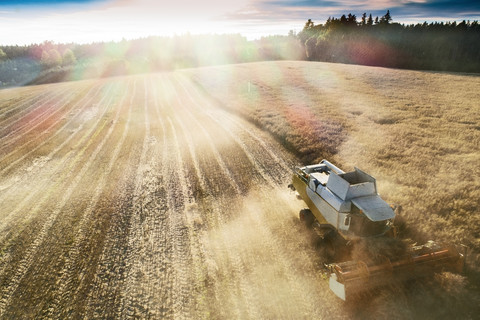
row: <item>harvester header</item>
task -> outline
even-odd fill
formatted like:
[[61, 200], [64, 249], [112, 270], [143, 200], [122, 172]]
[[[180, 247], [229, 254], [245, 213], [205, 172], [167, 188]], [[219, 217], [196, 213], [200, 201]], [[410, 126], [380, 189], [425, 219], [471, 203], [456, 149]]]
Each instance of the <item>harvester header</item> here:
[[457, 251], [455, 247], [449, 246], [444, 246], [432, 241], [430, 241], [423, 245], [411, 247], [406, 255], [393, 259], [382, 257], [373, 262], [368, 264], [363, 261], [350, 261], [326, 265], [330, 272], [329, 283], [329, 287], [337, 296], [343, 300], [378, 287], [386, 286], [392, 283], [405, 281], [417, 278], [430, 276], [435, 272], [448, 271], [460, 273], [463, 272], [464, 264], [464, 255]]

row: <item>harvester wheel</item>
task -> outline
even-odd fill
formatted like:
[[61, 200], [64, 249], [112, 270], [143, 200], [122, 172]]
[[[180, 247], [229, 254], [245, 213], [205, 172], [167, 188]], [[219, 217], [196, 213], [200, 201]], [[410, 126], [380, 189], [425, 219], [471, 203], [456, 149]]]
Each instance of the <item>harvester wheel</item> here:
[[312, 213], [309, 209], [301, 209], [299, 215], [300, 221], [304, 222], [305, 226], [309, 228], [311, 228], [313, 224], [314, 220], [314, 217]]
[[324, 253], [325, 257], [330, 261], [332, 261], [336, 258], [337, 252], [337, 248], [336, 237], [334, 232], [330, 232], [330, 233], [326, 235], [323, 239]]

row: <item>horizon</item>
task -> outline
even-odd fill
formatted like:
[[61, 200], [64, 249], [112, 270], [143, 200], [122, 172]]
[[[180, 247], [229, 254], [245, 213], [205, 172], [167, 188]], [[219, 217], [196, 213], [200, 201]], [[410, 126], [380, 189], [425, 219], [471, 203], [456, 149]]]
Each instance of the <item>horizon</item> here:
[[214, 0], [205, 0], [201, 4], [187, 0], [178, 0], [173, 3], [162, 0], [42, 0], [38, 1], [26, 0], [20, 4], [16, 1], [2, 0], [0, 4], [0, 29], [7, 30], [2, 37], [0, 45], [28, 45], [51, 41], [57, 43], [75, 43], [80, 44], [138, 39], [152, 36], [169, 37], [188, 34], [196, 35], [215, 34], [239, 34], [251, 40], [271, 35], [287, 35], [289, 31], [300, 32], [308, 18], [316, 24], [322, 24], [330, 17], [339, 17], [344, 14], [353, 13], [359, 20], [363, 12], [382, 17], [389, 9], [394, 22], [406, 25], [427, 22], [450, 22], [466, 20], [480, 20], [480, 4], [472, 1], [460, 1], [418, 0], [398, 2], [394, 0], [368, 2], [367, 6], [363, 1], [345, 0], [336, 1], [316, 0], [297, 1], [283, 0], [274, 1], [270, 0], [241, 0], [233, 2]]

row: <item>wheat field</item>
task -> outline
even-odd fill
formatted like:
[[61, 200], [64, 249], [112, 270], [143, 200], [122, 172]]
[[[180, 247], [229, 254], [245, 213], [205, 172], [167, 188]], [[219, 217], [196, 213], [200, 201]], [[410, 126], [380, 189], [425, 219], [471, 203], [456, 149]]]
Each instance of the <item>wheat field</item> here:
[[[402, 214], [408, 221], [409, 228], [415, 231], [417, 237], [421, 235], [468, 245], [474, 254], [480, 251], [479, 205], [480, 189], [480, 76], [412, 71], [338, 64], [286, 61], [189, 70], [185, 73], [194, 80], [224, 108], [241, 115], [271, 133], [299, 158], [299, 164], [306, 164], [327, 158], [350, 171], [354, 165], [369, 172], [378, 179], [381, 195], [391, 203], [403, 206]], [[473, 257], [472, 267], [479, 261]]]
[[[0, 319], [104, 319], [108, 318], [177, 319], [386, 319], [410, 319], [473, 318], [480, 312], [478, 219], [480, 140], [479, 76], [429, 73], [335, 64], [281, 61], [181, 70], [171, 72], [91, 80], [0, 90]], [[401, 237], [417, 242], [429, 239], [468, 245], [467, 274], [440, 273], [431, 278], [377, 291], [364, 299], [346, 304], [329, 291], [314, 236], [307, 233], [298, 220], [298, 212], [303, 206], [287, 188], [294, 165], [313, 163], [325, 157], [347, 171], [356, 166], [376, 176], [382, 198], [403, 207], [402, 216], [406, 223], [400, 231]]]
[[467, 246], [467, 271], [474, 290], [478, 290], [480, 257], [480, 214], [478, 209], [480, 205], [480, 79], [479, 75], [413, 71], [328, 63], [283, 61], [189, 70], [184, 72], [224, 108], [242, 116], [273, 135], [285, 147], [298, 157], [298, 165], [310, 164], [326, 157], [347, 171], [356, 166], [370, 173], [377, 178], [380, 194], [387, 202], [402, 206], [401, 217], [406, 223], [400, 230], [400, 236], [421, 243], [429, 239]]

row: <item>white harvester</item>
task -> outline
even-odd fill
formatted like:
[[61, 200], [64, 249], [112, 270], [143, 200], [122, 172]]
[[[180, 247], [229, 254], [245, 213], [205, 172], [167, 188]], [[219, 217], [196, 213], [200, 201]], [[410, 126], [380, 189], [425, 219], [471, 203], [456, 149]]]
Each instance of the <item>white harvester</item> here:
[[322, 160], [319, 164], [297, 167], [293, 175], [293, 180], [289, 187], [297, 192], [297, 198], [302, 199], [309, 207], [300, 211], [300, 218], [307, 226], [315, 229], [322, 239], [322, 244], [327, 259], [331, 260], [327, 267], [329, 271], [329, 287], [336, 295], [344, 300], [361, 292], [397, 281], [403, 281], [417, 277], [430, 275], [437, 271], [445, 270], [461, 272], [464, 265], [464, 256], [451, 246], [443, 246], [431, 241], [421, 246], [411, 246], [399, 255], [378, 255], [364, 260], [338, 262], [340, 252], [344, 253], [362, 238], [380, 242], [387, 237], [396, 238], [395, 217], [395, 208], [387, 203], [379, 196], [375, 178], [357, 168], [350, 172], [345, 172], [326, 160]]

